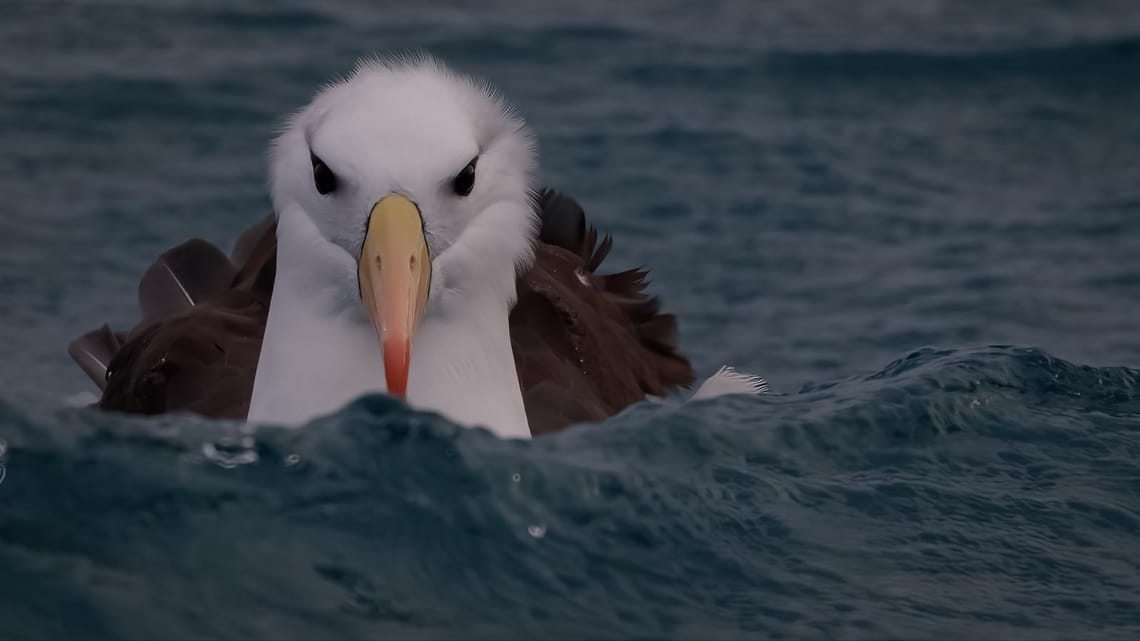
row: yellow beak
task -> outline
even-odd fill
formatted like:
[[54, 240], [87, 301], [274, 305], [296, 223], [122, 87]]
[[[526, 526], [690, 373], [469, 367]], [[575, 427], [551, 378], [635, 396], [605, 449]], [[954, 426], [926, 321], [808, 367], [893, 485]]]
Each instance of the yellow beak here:
[[358, 274], [361, 296], [382, 346], [388, 393], [401, 398], [406, 397], [412, 338], [425, 306], [431, 279], [431, 263], [423, 231], [421, 215], [415, 204], [402, 195], [389, 195], [377, 202], [372, 208], [358, 266]]

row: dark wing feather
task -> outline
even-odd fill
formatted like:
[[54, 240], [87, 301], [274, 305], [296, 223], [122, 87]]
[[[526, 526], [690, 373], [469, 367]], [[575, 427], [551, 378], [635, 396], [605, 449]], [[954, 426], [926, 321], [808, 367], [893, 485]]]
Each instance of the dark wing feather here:
[[215, 297], [227, 288], [232, 281], [235, 269], [225, 254], [209, 243], [200, 239], [191, 239], [163, 253], [144, 273], [139, 285], [138, 298], [143, 321], [147, 322], [187, 311], [199, 303]]
[[512, 343], [525, 405], [533, 435], [560, 430], [575, 423], [601, 421], [649, 395], [662, 395], [693, 383], [693, 372], [688, 360], [677, 352], [675, 317], [659, 313], [659, 300], [644, 293], [647, 273], [638, 269], [607, 275], [597, 273], [613, 244], [608, 235], [599, 242], [596, 230], [586, 226], [582, 209], [571, 198], [552, 190], [545, 190], [539, 198], [542, 226], [534, 267], [518, 280], [518, 301], [510, 316]]
[[111, 330], [108, 325], [104, 324], [98, 328], [90, 331], [72, 341], [68, 348], [69, 353], [79, 366], [102, 391], [106, 385], [106, 371], [109, 364], [122, 345], [121, 337]]
[[219, 418], [244, 419], [247, 413], [268, 310], [276, 259], [275, 225], [271, 215], [246, 231], [233, 254], [244, 259], [236, 264], [222, 252], [204, 241], [192, 240], [164, 253], [146, 272], [140, 286], [141, 322], [111, 349], [113, 357], [101, 361], [110, 343], [101, 329], [85, 335], [72, 344], [72, 355], [89, 376], [105, 378], [99, 408], [142, 415], [186, 411]]
[[247, 291], [234, 289], [209, 302], [198, 305], [192, 310], [141, 326], [110, 363], [106, 386], [98, 407], [106, 410], [148, 415], [179, 411], [187, 411], [218, 418], [244, 419], [247, 414], [268, 309], [265, 302]]

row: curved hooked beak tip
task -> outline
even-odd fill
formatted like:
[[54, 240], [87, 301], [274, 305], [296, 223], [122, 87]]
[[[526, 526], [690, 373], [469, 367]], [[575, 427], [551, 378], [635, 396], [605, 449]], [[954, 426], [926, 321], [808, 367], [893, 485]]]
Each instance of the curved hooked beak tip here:
[[361, 296], [382, 345], [386, 381], [389, 394], [402, 398], [406, 398], [412, 340], [426, 303], [431, 277], [431, 262], [423, 232], [422, 219], [417, 206], [403, 195], [394, 194], [385, 197], [375, 204], [370, 212], [367, 230], [358, 265], [358, 277]]

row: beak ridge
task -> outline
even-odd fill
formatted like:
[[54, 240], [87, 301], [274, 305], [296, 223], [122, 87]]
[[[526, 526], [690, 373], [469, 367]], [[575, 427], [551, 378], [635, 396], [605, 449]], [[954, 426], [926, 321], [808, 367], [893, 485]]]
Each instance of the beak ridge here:
[[431, 278], [431, 263], [423, 231], [422, 218], [417, 206], [405, 196], [394, 194], [381, 199], [372, 208], [358, 266], [358, 274], [361, 296], [381, 344], [388, 392], [397, 397], [406, 398], [411, 359], [411, 347], [414, 333], [425, 307]]

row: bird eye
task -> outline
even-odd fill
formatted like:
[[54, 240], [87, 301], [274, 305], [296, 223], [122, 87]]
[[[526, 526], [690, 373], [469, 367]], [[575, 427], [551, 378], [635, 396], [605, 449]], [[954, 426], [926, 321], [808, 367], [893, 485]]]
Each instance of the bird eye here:
[[337, 189], [337, 179], [335, 175], [323, 161], [314, 154], [310, 152], [315, 187], [321, 195], [327, 195]]
[[478, 156], [469, 162], [455, 177], [453, 183], [453, 189], [456, 194], [460, 196], [466, 196], [470, 194], [473, 188], [475, 180], [475, 170]]

